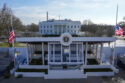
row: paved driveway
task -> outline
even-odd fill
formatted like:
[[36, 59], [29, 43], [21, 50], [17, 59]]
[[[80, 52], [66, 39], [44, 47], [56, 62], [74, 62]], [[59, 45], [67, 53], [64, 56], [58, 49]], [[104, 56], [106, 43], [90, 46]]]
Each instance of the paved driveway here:
[[114, 76], [112, 77], [89, 77], [85, 79], [67, 79], [61, 80], [63, 79], [59, 80], [55, 80], [53, 79], [54, 80], [46, 79], [48, 80], [41, 78], [18, 78], [12, 77], [8, 79], [2, 79], [1, 77], [0, 82], [1, 83], [125, 83], [125, 70], [121, 69], [120, 68], [120, 72]]

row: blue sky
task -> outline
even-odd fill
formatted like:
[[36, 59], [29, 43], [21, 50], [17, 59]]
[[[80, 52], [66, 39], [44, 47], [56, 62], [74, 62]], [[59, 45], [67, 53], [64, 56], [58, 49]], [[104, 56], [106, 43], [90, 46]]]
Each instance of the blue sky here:
[[49, 13], [49, 19], [59, 19], [59, 15], [60, 17], [60, 19], [69, 19], [82, 21], [80, 22], [83, 23], [83, 20], [88, 19], [92, 20], [95, 23], [102, 24], [115, 24], [115, 18], [116, 8], [117, 2], [119, 5], [119, 14], [118, 21], [122, 21], [124, 16], [125, 16], [125, 0], [0, 0], [0, 8], [5, 2], [9, 8], [10, 6], [16, 16], [20, 18], [23, 23], [23, 24], [27, 24], [34, 23], [38, 24], [39, 21], [43, 21], [46, 20], [46, 11], [50, 12]]

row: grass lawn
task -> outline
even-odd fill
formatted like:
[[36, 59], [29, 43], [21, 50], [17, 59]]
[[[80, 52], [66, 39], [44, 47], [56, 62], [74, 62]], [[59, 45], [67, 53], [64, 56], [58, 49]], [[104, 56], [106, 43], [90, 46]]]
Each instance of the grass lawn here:
[[[9, 44], [6, 42], [2, 42], [4, 43], [0, 43], [0, 47], [9, 47]], [[14, 47], [26, 47], [23, 45], [21, 45], [21, 43], [15, 42], [14, 45]]]

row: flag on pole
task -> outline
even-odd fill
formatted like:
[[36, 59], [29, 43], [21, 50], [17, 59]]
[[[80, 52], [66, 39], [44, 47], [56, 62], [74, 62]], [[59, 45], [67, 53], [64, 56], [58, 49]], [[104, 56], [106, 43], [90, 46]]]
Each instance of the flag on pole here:
[[115, 32], [118, 37], [119, 35], [123, 36], [123, 32], [124, 32], [122, 28], [120, 26], [119, 28], [119, 24], [118, 26], [117, 24]]
[[9, 36], [9, 41], [8, 39], [9, 44], [12, 44], [14, 40], [15, 35], [14, 32], [13, 27], [11, 25]]

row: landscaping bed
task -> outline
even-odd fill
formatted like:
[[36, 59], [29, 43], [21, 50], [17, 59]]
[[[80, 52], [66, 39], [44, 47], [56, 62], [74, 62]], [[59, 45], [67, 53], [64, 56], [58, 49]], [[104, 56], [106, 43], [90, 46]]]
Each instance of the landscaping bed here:
[[98, 68], [94, 69], [84, 69], [84, 72], [82, 72], [88, 76], [114, 76], [114, 73], [112, 69], [108, 68]]
[[95, 65], [99, 64], [96, 59], [87, 59], [87, 65]]
[[38, 58], [40, 59], [32, 59], [30, 63], [30, 65], [42, 65], [42, 58]]
[[95, 69], [84, 69], [84, 73], [89, 72], [112, 72], [113, 70], [109, 68], [97, 68]]
[[45, 72], [43, 73], [48, 74], [48, 69], [17, 69], [16, 72]]

